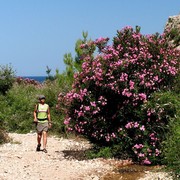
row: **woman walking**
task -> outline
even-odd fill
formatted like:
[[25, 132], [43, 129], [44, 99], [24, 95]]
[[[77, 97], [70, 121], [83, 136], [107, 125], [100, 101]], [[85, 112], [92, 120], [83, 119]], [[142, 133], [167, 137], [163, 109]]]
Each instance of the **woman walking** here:
[[47, 142], [47, 137], [48, 129], [51, 128], [52, 124], [51, 122], [50, 111], [49, 105], [45, 103], [45, 97], [44, 95], [40, 95], [39, 98], [39, 102], [36, 106], [35, 104], [34, 115], [34, 122], [35, 122], [37, 126], [36, 125], [37, 133], [37, 146], [36, 151], [40, 151], [41, 149], [41, 139], [43, 139], [43, 152], [47, 153], [47, 148], [46, 150]]

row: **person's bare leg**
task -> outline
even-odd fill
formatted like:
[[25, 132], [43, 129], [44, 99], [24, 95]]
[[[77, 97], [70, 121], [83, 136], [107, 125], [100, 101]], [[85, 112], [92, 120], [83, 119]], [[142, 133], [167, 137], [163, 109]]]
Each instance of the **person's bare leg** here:
[[37, 133], [37, 141], [38, 145], [37, 146], [36, 151], [40, 151], [41, 143], [42, 133]]
[[41, 143], [42, 133], [38, 133], [37, 138], [38, 145], [42, 144]]
[[47, 132], [45, 131], [43, 131], [43, 149], [46, 149], [47, 141]]

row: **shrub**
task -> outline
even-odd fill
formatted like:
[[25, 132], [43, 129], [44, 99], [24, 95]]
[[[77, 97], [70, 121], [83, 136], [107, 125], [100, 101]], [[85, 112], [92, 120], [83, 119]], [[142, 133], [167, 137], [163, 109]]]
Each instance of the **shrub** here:
[[5, 96], [0, 95], [0, 109], [1, 107], [0, 116], [0, 125], [1, 123], [0, 130], [0, 144], [7, 142], [8, 142], [8, 136], [5, 130], [4, 120], [6, 112], [5, 108], [2, 108], [5, 106], [6, 102], [5, 98], [3, 97]]
[[161, 112], [158, 108], [156, 112], [150, 108], [145, 108], [146, 103], [150, 100], [154, 92], [171, 90], [174, 85], [174, 80], [178, 73], [180, 53], [167, 44], [166, 38], [166, 34], [161, 35], [157, 34], [145, 36], [140, 33], [140, 28], [136, 26], [136, 30], [130, 27], [127, 27], [117, 32], [117, 37], [114, 37], [112, 45], [107, 45], [109, 38], [100, 38], [92, 43], [80, 46], [83, 48], [90, 48], [95, 45], [98, 47], [99, 53], [94, 59], [90, 53], [83, 57], [82, 72], [75, 74], [75, 81], [73, 85], [73, 90], [66, 95], [67, 115], [64, 122], [68, 127], [68, 129], [84, 135], [91, 141], [101, 146], [109, 146], [120, 145], [119, 149], [124, 150], [132, 157], [139, 162], [146, 164], [158, 163], [161, 156], [160, 144], [164, 135], [162, 130], [168, 123], [166, 116], [161, 117]]
[[12, 87], [14, 80], [15, 73], [14, 72], [11, 66], [9, 65], [5, 65], [7, 66], [0, 66], [0, 93], [2, 94], [6, 94], [7, 91]]
[[4, 118], [4, 121], [6, 128], [7, 131], [14, 132], [25, 133], [29, 132], [32, 128], [33, 116], [34, 105], [36, 102], [36, 95], [35, 97], [36, 90], [35, 86], [31, 85], [19, 85], [15, 84], [8, 92], [6, 96], [6, 106], [3, 107], [3, 110], [5, 107], [6, 115]]
[[175, 117], [170, 119], [169, 127], [169, 131], [167, 135], [166, 133], [166, 138], [164, 142], [163, 152], [164, 154], [164, 162], [166, 165], [167, 169], [173, 173], [174, 177], [178, 179], [180, 176], [180, 150], [179, 152], [180, 146], [180, 109], [180, 100], [179, 96], [175, 96], [176, 100], [177, 112]]
[[48, 81], [43, 84], [42, 84], [26, 79], [17, 78], [16, 82], [14, 83], [12, 88], [7, 92], [5, 96], [1, 95], [0, 98], [0, 120], [1, 118], [3, 123], [6, 130], [6, 131], [10, 132], [27, 133], [31, 131], [31, 130], [35, 130], [35, 126], [33, 123], [33, 113], [35, 106], [38, 102], [38, 96], [43, 93], [46, 97], [46, 103], [48, 103], [50, 107], [51, 114], [51, 118], [53, 122], [53, 125], [51, 130], [49, 131], [52, 133], [65, 133], [65, 126], [63, 122], [64, 120], [64, 113], [61, 111], [57, 111], [57, 106], [56, 108], [57, 101], [57, 97], [60, 90], [59, 84], [55, 82], [57, 81]]
[[174, 176], [178, 179], [179, 176], [180, 178], [180, 151], [179, 153], [180, 145], [180, 121], [179, 119], [175, 119], [178, 121], [172, 121], [170, 124], [171, 129], [168, 137], [165, 144], [165, 161], [164, 161], [167, 166], [167, 169], [172, 172]]
[[170, 120], [178, 116], [179, 102], [179, 100], [175, 94], [167, 91], [168, 92], [164, 92], [152, 93], [151, 97], [147, 103], [142, 106], [142, 112], [144, 112], [144, 117], [147, 121], [145, 123], [146, 128], [145, 133], [142, 138], [144, 138], [143, 143], [147, 145], [140, 150], [144, 153], [145, 153], [149, 160], [154, 163], [158, 163], [158, 164], [162, 163], [163, 155], [162, 150], [163, 152], [163, 141], [165, 140], [167, 132], [169, 132], [169, 124]]
[[93, 149], [87, 150], [86, 152], [86, 156], [91, 159], [93, 158], [97, 158], [101, 157], [106, 158], [111, 158], [113, 156], [112, 151], [113, 150], [109, 147], [101, 147], [101, 148], [97, 146], [94, 146]]

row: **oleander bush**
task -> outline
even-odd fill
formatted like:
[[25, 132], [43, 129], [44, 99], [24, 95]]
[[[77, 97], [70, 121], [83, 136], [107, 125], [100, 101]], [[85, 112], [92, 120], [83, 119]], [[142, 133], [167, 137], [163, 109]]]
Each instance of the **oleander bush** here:
[[[173, 108], [166, 109], [165, 104], [158, 102], [163, 100], [163, 92], [172, 91], [177, 82], [177, 78], [179, 71], [179, 61], [180, 53], [168, 44], [166, 34], [161, 35], [157, 33], [152, 35], [142, 35], [138, 26], [135, 30], [130, 27], [127, 27], [117, 32], [117, 36], [113, 38], [112, 46], [108, 44], [109, 38], [100, 38], [91, 43], [82, 45], [81, 48], [90, 49], [96, 45], [99, 53], [95, 57], [90, 53], [83, 56], [82, 71], [74, 75], [75, 80], [72, 91], [67, 94], [65, 103], [67, 110], [65, 122], [69, 131], [74, 131], [85, 136], [93, 143], [101, 147], [111, 147], [118, 150], [113, 155], [121, 157], [122, 154], [118, 152], [120, 150], [136, 161], [145, 164], [156, 164], [161, 162], [162, 157], [161, 148], [161, 144], [165, 137], [170, 116], [174, 116]], [[155, 94], [160, 92], [160, 95]]]

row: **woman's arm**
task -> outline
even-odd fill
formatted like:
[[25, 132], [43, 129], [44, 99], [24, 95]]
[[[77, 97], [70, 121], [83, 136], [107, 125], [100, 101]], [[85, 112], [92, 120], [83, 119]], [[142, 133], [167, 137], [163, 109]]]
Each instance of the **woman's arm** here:
[[35, 105], [34, 114], [33, 112], [34, 118], [34, 122], [37, 122], [37, 105]]
[[51, 117], [50, 112], [50, 108], [48, 107], [47, 115], [48, 117], [48, 122], [50, 128], [52, 125]]

